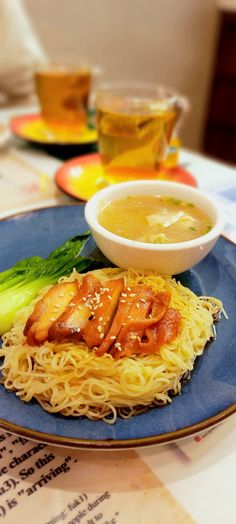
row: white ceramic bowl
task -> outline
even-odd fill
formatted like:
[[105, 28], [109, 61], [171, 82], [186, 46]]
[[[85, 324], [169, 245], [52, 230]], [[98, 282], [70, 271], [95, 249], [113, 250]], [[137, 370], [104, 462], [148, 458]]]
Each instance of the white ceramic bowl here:
[[[224, 219], [222, 210], [214, 200], [206, 194], [199, 190], [183, 184], [171, 182], [143, 180], [122, 183], [109, 186], [95, 194], [87, 203], [85, 207], [85, 217], [97, 245], [106, 257], [117, 266], [125, 269], [130, 268], [141, 270], [154, 270], [160, 274], [167, 274], [174, 275], [189, 269], [202, 260], [214, 246], [224, 227]], [[101, 209], [108, 202], [128, 196], [145, 195], [156, 195], [154, 194], [173, 197], [193, 203], [207, 213], [213, 226], [207, 234], [195, 239], [177, 243], [161, 244], [146, 243], [127, 239], [111, 233], [98, 223], [98, 216]]]

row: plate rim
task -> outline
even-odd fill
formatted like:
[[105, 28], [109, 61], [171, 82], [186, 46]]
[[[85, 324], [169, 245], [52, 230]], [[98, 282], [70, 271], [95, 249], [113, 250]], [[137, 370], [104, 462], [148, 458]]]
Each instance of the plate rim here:
[[83, 142], [76, 142], [64, 141], [56, 142], [58, 141], [49, 142], [41, 140], [38, 140], [34, 138], [29, 138], [25, 136], [20, 133], [15, 129], [15, 125], [25, 119], [32, 119], [40, 117], [40, 113], [25, 113], [27, 114], [17, 115], [11, 118], [9, 125], [12, 134], [19, 139], [25, 141], [29, 143], [36, 144], [44, 146], [52, 146], [63, 147], [67, 146], [76, 147], [82, 147], [91, 145], [97, 143], [98, 137], [96, 139]]
[[[68, 436], [64, 436], [38, 431], [16, 424], [0, 418], [0, 430], [25, 437], [34, 441], [41, 442], [51, 445], [68, 448], [90, 450], [119, 450], [141, 448], [170, 443], [180, 440], [187, 437], [192, 436], [217, 425], [236, 413], [236, 401], [217, 413], [198, 422], [177, 430], [166, 433], [146, 437], [122, 439], [87, 439], [75, 438]], [[0, 219], [0, 223], [16, 217], [23, 217], [31, 213], [43, 212], [56, 209], [56, 208], [65, 209], [72, 207], [78, 207], [78, 203], [69, 205], [50, 206], [14, 213], [4, 218]], [[231, 243], [236, 247], [228, 238], [224, 237], [224, 241]], [[80, 206], [85, 204], [81, 202]], [[79, 418], [75, 417], [75, 421]], [[25, 404], [27, 408], [27, 403], [23, 403]]]
[[187, 437], [192, 436], [217, 425], [236, 413], [236, 402], [213, 416], [205, 419], [197, 423], [175, 431], [153, 436], [128, 439], [100, 439], [96, 440], [75, 438], [55, 435], [32, 430], [16, 424], [0, 419], [0, 429], [5, 431], [25, 437], [36, 441], [43, 442], [49, 445], [56, 445], [61, 447], [65, 447], [77, 449], [98, 450], [102, 450], [106, 449], [113, 450], [119, 450], [141, 448], [164, 444], [172, 443]]

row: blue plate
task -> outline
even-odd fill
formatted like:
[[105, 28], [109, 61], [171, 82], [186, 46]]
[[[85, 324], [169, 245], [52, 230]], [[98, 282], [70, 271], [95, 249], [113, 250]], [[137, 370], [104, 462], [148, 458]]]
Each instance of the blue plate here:
[[[221, 238], [211, 253], [199, 264], [179, 277], [183, 284], [188, 286], [197, 294], [215, 296], [222, 300], [229, 317], [228, 321], [223, 318], [217, 326], [217, 338], [197, 361], [190, 381], [183, 387], [182, 394], [174, 398], [172, 404], [161, 408], [156, 408], [128, 420], [118, 419], [114, 425], [109, 425], [101, 421], [91, 421], [85, 418], [67, 418], [60, 415], [47, 414], [36, 402], [25, 403], [19, 400], [14, 393], [7, 391], [0, 384], [0, 428], [36, 440], [68, 447], [95, 449], [118, 449], [144, 446], [173, 441], [195, 433], [215, 425], [236, 411], [236, 368], [235, 364], [236, 344], [236, 325], [235, 321], [236, 301], [236, 246]], [[44, 209], [18, 215], [0, 222], [0, 238], [1, 246], [0, 271], [11, 266], [20, 259], [36, 255], [46, 256], [66, 239], [87, 229], [83, 206], [73, 206]]]

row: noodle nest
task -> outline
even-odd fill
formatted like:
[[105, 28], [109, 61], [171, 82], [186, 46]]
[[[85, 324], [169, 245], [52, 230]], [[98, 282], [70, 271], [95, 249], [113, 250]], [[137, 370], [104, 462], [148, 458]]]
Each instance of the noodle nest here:
[[[13, 328], [3, 336], [3, 343], [0, 355], [3, 359], [2, 370], [3, 382], [6, 389], [14, 391], [21, 400], [27, 402], [36, 399], [45, 410], [51, 413], [60, 413], [65, 416], [85, 416], [93, 420], [102, 419], [109, 423], [114, 423], [118, 414], [125, 418], [155, 405], [161, 405], [171, 402], [173, 395], [180, 393], [182, 385], [181, 378], [193, 369], [195, 358], [202, 354], [206, 344], [214, 335], [213, 317], [222, 306], [219, 300], [198, 297], [190, 290], [169, 276], [158, 276], [153, 272], [139, 272], [132, 270], [125, 271], [115, 268], [92, 271], [103, 284], [107, 279], [124, 277], [127, 286], [144, 283], [151, 286], [154, 291], [169, 291], [171, 295], [171, 306], [177, 309], [181, 316], [181, 327], [177, 337], [173, 342], [163, 345], [158, 354], [143, 355], [126, 357], [115, 360], [108, 354], [99, 357], [83, 343], [74, 343], [68, 340], [60, 342], [45, 342], [40, 348], [27, 345], [23, 331], [26, 321], [39, 297], [17, 314]], [[70, 277], [61, 280], [81, 280], [82, 276], [74, 270]], [[50, 288], [43, 290], [41, 296]]]

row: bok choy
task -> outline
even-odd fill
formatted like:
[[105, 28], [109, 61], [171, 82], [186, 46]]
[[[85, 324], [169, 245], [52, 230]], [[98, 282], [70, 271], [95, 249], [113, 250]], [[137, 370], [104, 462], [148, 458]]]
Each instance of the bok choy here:
[[86, 233], [76, 236], [68, 240], [62, 245], [53, 251], [46, 259], [36, 256], [18, 262], [11, 268], [0, 273], [0, 336], [11, 328], [17, 311], [30, 303], [33, 298], [35, 298], [43, 287], [56, 283], [61, 276], [65, 276], [70, 274], [75, 267], [79, 273], [97, 266], [97, 260], [90, 256], [81, 256], [81, 252], [90, 236], [89, 232]]

